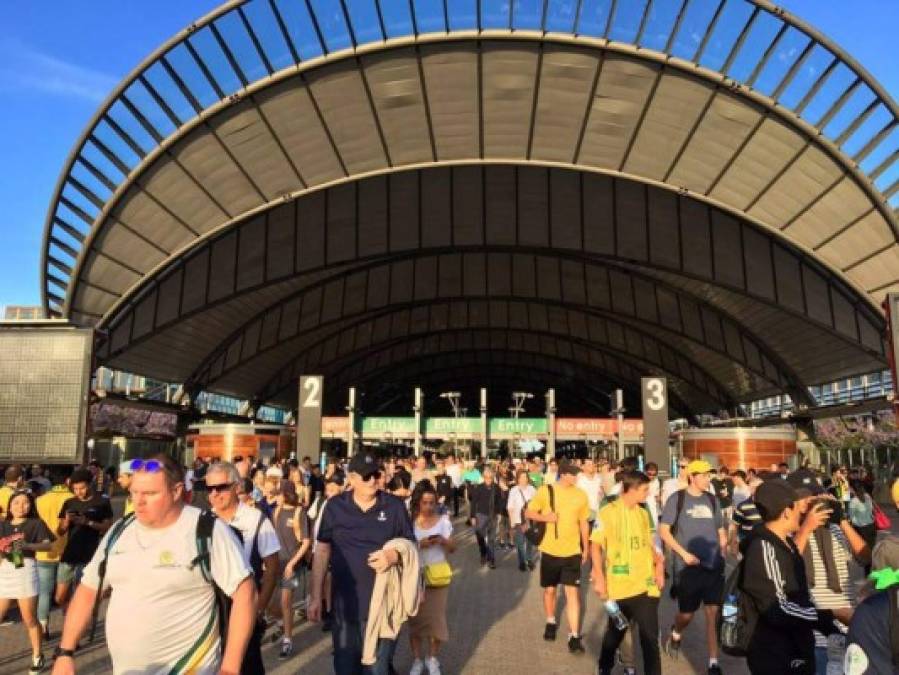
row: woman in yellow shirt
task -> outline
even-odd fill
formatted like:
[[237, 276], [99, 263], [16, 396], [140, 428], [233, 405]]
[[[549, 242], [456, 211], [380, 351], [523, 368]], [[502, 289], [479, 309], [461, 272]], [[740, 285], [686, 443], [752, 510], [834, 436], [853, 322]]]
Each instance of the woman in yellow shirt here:
[[[594, 590], [605, 603], [609, 621], [603, 641], [599, 665], [601, 675], [611, 673], [617, 650], [630, 621], [637, 621], [645, 671], [646, 675], [660, 675], [662, 671], [658, 641], [658, 607], [661, 590], [664, 584], [664, 557], [653, 545], [654, 525], [649, 511], [641, 506], [649, 496], [650, 486], [649, 478], [641, 472], [634, 471], [623, 474], [621, 496], [599, 510], [591, 538]], [[624, 618], [614, 616], [618, 611]]]

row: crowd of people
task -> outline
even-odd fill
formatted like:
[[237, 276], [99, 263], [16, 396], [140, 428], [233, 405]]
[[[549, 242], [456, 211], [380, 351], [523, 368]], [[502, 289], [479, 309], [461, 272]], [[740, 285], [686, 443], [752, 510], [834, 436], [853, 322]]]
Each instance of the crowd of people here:
[[[103, 628], [115, 673], [264, 673], [263, 641], [273, 633], [281, 660], [291, 659], [298, 616], [331, 633], [334, 673], [395, 674], [394, 651], [404, 625], [413, 658], [410, 675], [441, 674], [440, 650], [452, 638], [447, 609], [460, 537], [470, 530], [476, 541], [480, 565], [493, 574], [502, 549], [514, 550], [518, 570], [525, 575], [539, 568], [545, 641], [557, 641], [559, 589], [564, 597], [568, 652], [584, 655], [582, 582], [601, 600], [606, 619], [596, 670], [604, 675], [621, 663], [625, 673], [662, 673], [662, 654], [679, 659], [686, 630], [704, 630], [709, 675], [721, 674], [720, 651], [744, 656], [751, 673], [884, 675], [899, 672], [899, 540], [889, 533], [889, 519], [873, 499], [875, 484], [871, 469], [838, 465], [823, 471], [786, 466], [730, 471], [701, 460], [680, 459], [675, 475], [663, 480], [657, 465], [629, 457], [621, 461], [541, 458], [462, 461], [452, 454], [400, 459], [359, 452], [348, 461], [332, 458], [323, 468], [309, 457], [268, 462], [237, 456], [230, 462], [200, 459], [185, 468], [166, 455], [124, 462], [114, 471], [103, 471], [97, 462], [82, 468], [8, 466], [0, 492], [0, 620], [15, 601], [32, 650], [32, 674], [50, 665], [42, 647], [50, 636], [50, 613], [54, 604], [66, 614], [52, 669], [56, 675], [73, 673], [80, 642], [94, 637], [104, 598], [108, 598]], [[659, 604], [664, 592], [674, 599], [676, 611], [671, 625], [659, 625]], [[110, 495], [122, 493], [121, 518], [115, 519]], [[891, 492], [899, 510], [898, 479]]]

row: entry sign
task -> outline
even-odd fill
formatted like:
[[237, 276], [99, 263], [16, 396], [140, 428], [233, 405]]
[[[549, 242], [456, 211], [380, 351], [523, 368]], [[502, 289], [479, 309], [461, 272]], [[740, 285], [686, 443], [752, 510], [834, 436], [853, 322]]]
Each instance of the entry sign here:
[[646, 462], [654, 462], [660, 467], [666, 467], [668, 463], [668, 439], [669, 435], [668, 418], [668, 405], [667, 382], [665, 378], [659, 377], [642, 377], [641, 382], [644, 437], [644, 450]]
[[302, 457], [306, 455], [315, 458], [319, 456], [321, 448], [321, 432], [323, 385], [323, 375], [312, 375], [299, 377], [299, 399], [297, 421], [297, 456]]

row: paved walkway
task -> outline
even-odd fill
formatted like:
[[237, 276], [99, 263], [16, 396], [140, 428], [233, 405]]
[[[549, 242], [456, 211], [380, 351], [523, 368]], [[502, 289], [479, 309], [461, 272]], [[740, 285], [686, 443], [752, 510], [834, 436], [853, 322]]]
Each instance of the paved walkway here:
[[[591, 675], [594, 671], [605, 623], [600, 603], [592, 591], [587, 594], [584, 626], [586, 654], [575, 656], [568, 654], [566, 643], [567, 625], [562, 618], [558, 639], [554, 644], [542, 641], [543, 621], [538, 572], [523, 573], [518, 571], [514, 551], [501, 553], [496, 571], [479, 567], [476, 544], [470, 530], [457, 524], [456, 531], [460, 546], [452, 558], [456, 572], [449, 601], [448, 618], [452, 640], [442, 651], [440, 660], [445, 674], [498, 675], [521, 675], [535, 673], [542, 675]], [[320, 626], [304, 623], [295, 631], [295, 656], [286, 662], [278, 661], [276, 644], [268, 644], [264, 650], [268, 672], [277, 675], [304, 673], [322, 675], [331, 672], [330, 636], [321, 632]], [[663, 655], [663, 669], [666, 674], [683, 675], [706, 672], [706, 651], [702, 619], [697, 617], [697, 624], [689, 627], [685, 635], [683, 653], [679, 661], [672, 661]], [[18, 675], [27, 671], [28, 647], [21, 624], [0, 627], [0, 674]], [[88, 675], [112, 672], [104, 646], [97, 644], [85, 648], [77, 660], [79, 674]], [[397, 650], [395, 665], [400, 675], [407, 675], [412, 660], [404, 630]], [[725, 658], [721, 660], [723, 671], [728, 675], [748, 673], [743, 661]], [[670, 625], [674, 607], [667, 598], [662, 603], [660, 623], [664, 630]], [[51, 627], [57, 637], [61, 618], [55, 610]], [[55, 638], [46, 652], [50, 653], [57, 643]]]

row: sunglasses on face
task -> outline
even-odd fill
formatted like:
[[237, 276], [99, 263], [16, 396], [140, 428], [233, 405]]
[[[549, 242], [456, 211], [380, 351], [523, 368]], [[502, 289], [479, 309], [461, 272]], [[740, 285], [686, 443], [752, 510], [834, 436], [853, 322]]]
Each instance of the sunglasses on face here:
[[[235, 484], [232, 482], [227, 482], [220, 484], [207, 484], [207, 488], [208, 492], [213, 493], [225, 492], [233, 488]], [[247, 494], [245, 493], [238, 493], [241, 494]]]
[[140, 471], [151, 473], [155, 473], [162, 470], [162, 464], [156, 460], [148, 460], [136, 459], [131, 461], [130, 468], [132, 473]]
[[368, 482], [373, 479], [375, 480], [380, 479], [381, 475], [381, 471], [376, 471], [366, 476], [360, 476], [363, 482]]

